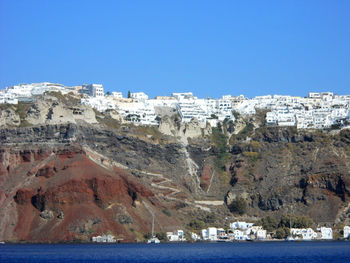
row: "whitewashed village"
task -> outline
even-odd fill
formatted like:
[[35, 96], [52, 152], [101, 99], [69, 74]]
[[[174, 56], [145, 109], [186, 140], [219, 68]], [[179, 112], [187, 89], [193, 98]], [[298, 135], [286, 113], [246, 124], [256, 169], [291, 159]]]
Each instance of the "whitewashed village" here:
[[104, 92], [103, 84], [86, 84], [79, 86], [67, 87], [61, 84], [42, 82], [43, 83], [21, 84], [8, 87], [0, 91], [0, 104], [16, 104], [20, 101], [34, 101], [36, 97], [52, 91], [64, 94], [70, 93], [82, 96], [81, 103], [89, 106], [101, 112], [116, 110], [125, 122], [130, 122], [139, 125], [159, 125], [159, 112], [165, 109], [178, 112], [182, 122], [189, 122], [195, 118], [204, 128], [209, 123], [213, 128], [219, 121], [230, 120], [234, 122], [236, 114], [247, 115], [252, 115], [261, 110], [266, 110], [266, 125], [277, 126], [290, 126], [299, 129], [325, 129], [333, 127], [346, 127], [350, 125], [350, 95], [337, 95], [331, 92], [310, 92], [307, 97], [300, 97], [281, 95], [273, 95], [259, 96], [249, 99], [242, 95], [237, 96], [225, 95], [220, 99], [206, 98], [197, 98], [192, 92], [178, 93], [173, 93], [169, 96], [157, 96], [151, 100], [145, 92], [129, 92], [125, 98], [121, 92]]
[[[188, 241], [193, 242], [201, 241], [212, 242], [222, 242], [245, 241], [277, 241], [280, 239], [273, 238], [271, 234], [261, 226], [255, 225], [256, 224], [242, 221], [237, 221], [230, 224], [229, 228], [225, 229], [223, 228], [209, 227], [206, 229], [202, 229], [199, 234], [192, 232], [191, 231], [188, 239], [186, 239], [184, 230], [174, 230], [176, 231], [166, 233], [166, 238], [168, 242], [184, 242]], [[333, 229], [328, 227], [319, 227], [315, 229], [311, 228], [290, 228], [290, 233], [286, 240], [289, 241], [301, 241], [324, 240], [333, 240]], [[109, 235], [96, 236], [92, 238], [92, 242], [108, 243], [117, 242], [114, 236], [109, 234]], [[343, 240], [350, 240], [350, 226], [344, 226], [343, 231]]]
[[[17, 104], [21, 102], [30, 102], [48, 92], [59, 92], [63, 94], [71, 94], [79, 96], [82, 104], [89, 106], [101, 112], [116, 110], [125, 122], [129, 122], [138, 125], [160, 125], [159, 111], [166, 109], [178, 113], [182, 122], [186, 123], [195, 120], [204, 127], [209, 124], [214, 127], [221, 121], [228, 120], [235, 121], [235, 115], [253, 115], [259, 110], [266, 110], [266, 125], [277, 126], [290, 126], [299, 129], [323, 129], [330, 128], [335, 126], [339, 128], [350, 127], [350, 95], [337, 95], [330, 92], [324, 92], [318, 93], [310, 92], [307, 97], [299, 97], [280, 95], [273, 95], [259, 96], [249, 99], [242, 95], [237, 96], [225, 95], [218, 99], [196, 97], [192, 92], [178, 93], [173, 93], [169, 96], [158, 96], [151, 99], [143, 92], [129, 92], [125, 98], [121, 92], [105, 92], [102, 84], [86, 84], [79, 86], [67, 87], [61, 84], [42, 82], [43, 83], [21, 84], [8, 87], [0, 91], [0, 104]], [[253, 223], [236, 221], [230, 224], [229, 229], [210, 227], [203, 229], [198, 233], [190, 232], [186, 239], [184, 230], [176, 230], [166, 233], [167, 241], [172, 242], [195, 241], [211, 241], [215, 242], [224, 241], [273, 240], [274, 238], [262, 227]], [[291, 240], [333, 240], [333, 228], [324, 227], [314, 228], [290, 228], [289, 233]], [[110, 234], [92, 237], [92, 242], [99, 242], [106, 243], [117, 242], [117, 238]], [[343, 239], [350, 239], [350, 226], [344, 226], [343, 231]]]

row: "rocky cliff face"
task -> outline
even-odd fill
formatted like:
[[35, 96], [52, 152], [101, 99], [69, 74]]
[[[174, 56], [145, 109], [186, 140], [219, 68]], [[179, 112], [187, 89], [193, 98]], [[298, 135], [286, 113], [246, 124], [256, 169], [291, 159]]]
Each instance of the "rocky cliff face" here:
[[152, 217], [147, 207], [151, 207], [157, 218], [156, 231], [171, 231], [175, 226], [181, 227], [185, 224], [186, 216], [190, 211], [198, 209], [194, 199], [199, 195], [200, 189], [194, 168], [186, 148], [180, 143], [160, 144], [147, 136], [148, 140], [138, 139], [136, 127], [125, 127], [117, 132], [100, 126], [68, 124], [1, 129], [0, 136], [2, 142], [0, 152], [0, 185], [1, 189], [0, 206], [0, 238], [8, 240], [45, 241], [89, 240], [90, 236], [111, 232], [124, 241], [143, 240], [143, 234], [150, 230]]
[[331, 224], [339, 220], [339, 212], [346, 208], [349, 202], [350, 192], [350, 165], [349, 146], [350, 130], [345, 130], [335, 136], [328, 136], [321, 133], [306, 133], [288, 134], [288, 130], [271, 129], [261, 134], [257, 134], [249, 144], [232, 146], [230, 164], [227, 168], [230, 175], [232, 188], [229, 192], [226, 199], [229, 204], [237, 195], [243, 195], [249, 205], [249, 209], [260, 215], [270, 213], [280, 214], [290, 212], [307, 215], [313, 218], [315, 222]]
[[90, 107], [80, 104], [80, 98], [70, 95], [64, 96], [56, 92], [50, 92], [38, 98], [33, 98], [33, 102], [21, 102], [17, 105], [0, 105], [0, 114], [1, 118], [0, 123], [0, 127], [25, 127], [35, 125], [39, 125], [48, 124], [52, 125], [56, 124], [73, 123], [85, 123], [92, 124], [97, 123], [93, 109]]
[[93, 235], [110, 232], [116, 234], [118, 238], [127, 241], [142, 240], [142, 234], [149, 230], [151, 217], [144, 203], [148, 204], [156, 214], [158, 222], [162, 223], [161, 227], [165, 228], [177, 224], [176, 220], [169, 218], [161, 211], [167, 207], [161, 199], [157, 198], [149, 186], [123, 170], [113, 166], [106, 166], [98, 163], [82, 147], [58, 145], [47, 147], [22, 145], [11, 149], [2, 148], [0, 152], [1, 168], [1, 189], [0, 204], [1, 208], [0, 233], [1, 238], [7, 240], [22, 240], [39, 242], [81, 240], [88, 240]]
[[[217, 224], [222, 226], [237, 217], [256, 219], [269, 215], [277, 218], [286, 213], [310, 216], [316, 223], [331, 225], [343, 222], [349, 223], [350, 169], [350, 130], [344, 130], [332, 136], [318, 131], [308, 132], [282, 128], [266, 128], [257, 124], [249, 125], [249, 121], [238, 120], [238, 127], [232, 127], [225, 124], [211, 131], [208, 127], [198, 127], [195, 122], [185, 125], [167, 119], [163, 120], [160, 128], [140, 127], [122, 123], [107, 114], [95, 116], [95, 112], [87, 108], [80, 118], [71, 118], [68, 113], [64, 113], [63, 121], [58, 121], [54, 108], [77, 109], [73, 102], [59, 97], [55, 100], [51, 97], [20, 108], [11, 106], [1, 108], [2, 126], [0, 133], [0, 239], [17, 241], [21, 240], [39, 242], [87, 240], [95, 235], [111, 233], [126, 241], [143, 240], [143, 234], [151, 230], [150, 208], [156, 215], [156, 232], [172, 231], [178, 228], [185, 228], [191, 219], [215, 215]], [[232, 206], [239, 198], [246, 206], [244, 211], [237, 211]]]

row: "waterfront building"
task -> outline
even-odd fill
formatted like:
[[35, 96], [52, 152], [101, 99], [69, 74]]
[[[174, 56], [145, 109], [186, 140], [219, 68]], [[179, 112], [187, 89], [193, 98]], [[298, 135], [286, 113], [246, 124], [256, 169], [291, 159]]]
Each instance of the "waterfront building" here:
[[167, 237], [170, 242], [174, 242], [174, 241], [178, 242], [182, 241], [180, 242], [186, 241], [185, 234], [184, 236], [184, 231], [182, 230], [176, 230], [172, 232], [167, 232]]
[[236, 240], [246, 240], [247, 238], [247, 237], [244, 232], [244, 231], [237, 229], [236, 228], [233, 232], [233, 239]]
[[210, 227], [206, 229], [202, 229], [201, 232], [201, 238], [204, 240], [213, 241], [217, 241], [218, 239], [218, 235], [217, 228], [213, 227]]
[[191, 239], [194, 241], [199, 241], [200, 240], [200, 236], [197, 234], [193, 232], [191, 232]]
[[267, 237], [267, 231], [262, 228], [264, 227], [260, 226], [251, 226], [251, 227], [247, 229], [248, 235], [253, 236], [252, 238], [254, 238], [258, 240], [265, 240]]
[[116, 242], [115, 238], [114, 236], [109, 234], [110, 235], [105, 235], [92, 237], [92, 242], [105, 243], [112, 243]]
[[320, 234], [319, 238], [325, 240], [329, 240], [333, 239], [333, 232], [332, 228], [325, 227], [321, 227], [316, 229], [320, 232]]
[[296, 228], [292, 228], [291, 227], [290, 232], [295, 239], [308, 240], [316, 239], [318, 236], [318, 234], [311, 228], [302, 228], [304, 229]]

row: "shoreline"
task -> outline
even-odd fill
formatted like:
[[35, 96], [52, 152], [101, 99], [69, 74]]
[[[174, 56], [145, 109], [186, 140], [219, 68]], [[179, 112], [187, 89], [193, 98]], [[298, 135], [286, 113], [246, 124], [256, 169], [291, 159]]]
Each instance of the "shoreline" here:
[[[174, 242], [166, 241], [159, 243], [162, 244], [203, 244], [214, 243], [212, 244], [219, 243], [234, 243], [238, 244], [251, 243], [269, 243], [273, 242], [292, 243], [307, 243], [340, 242], [350, 242], [346, 239], [330, 240], [303, 240], [287, 241], [283, 239], [273, 239], [271, 240], [244, 240], [222, 241], [200, 241], [190, 242], [192, 241]], [[147, 244], [147, 240], [144, 242], [59, 242], [61, 241], [55, 242], [13, 242], [1, 241], [5, 243], [0, 243], [0, 247], [2, 245], [57, 245], [61, 244], [66, 245], [106, 245], [127, 244]], [[157, 244], [149, 244], [147, 245], [159, 245]]]

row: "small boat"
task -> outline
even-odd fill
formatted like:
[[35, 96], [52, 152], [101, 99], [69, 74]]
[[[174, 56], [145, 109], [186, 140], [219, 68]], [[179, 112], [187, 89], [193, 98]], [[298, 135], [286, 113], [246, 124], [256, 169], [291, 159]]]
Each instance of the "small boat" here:
[[151, 207], [146, 206], [149, 210], [152, 215], [152, 235], [151, 233], [152, 238], [147, 241], [148, 244], [156, 244], [160, 243], [160, 241], [154, 234], [154, 222], [155, 216], [153, 212], [150, 208]]
[[157, 237], [153, 237], [146, 242], [149, 244], [156, 244], [160, 243], [160, 241]]
[[0, 244], [5, 244], [5, 242], [4, 241], [0, 241]]
[[290, 233], [285, 240], [286, 241], [290, 242], [292, 241], [296, 241], [293, 236], [292, 233], [292, 228], [291, 219], [291, 215], [289, 215], [289, 231]]
[[284, 240], [289, 242], [292, 241], [297, 241], [293, 238], [294, 237], [290, 235]]

